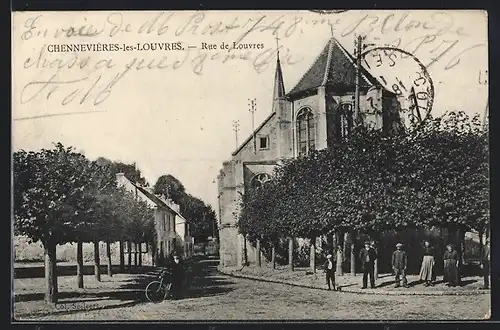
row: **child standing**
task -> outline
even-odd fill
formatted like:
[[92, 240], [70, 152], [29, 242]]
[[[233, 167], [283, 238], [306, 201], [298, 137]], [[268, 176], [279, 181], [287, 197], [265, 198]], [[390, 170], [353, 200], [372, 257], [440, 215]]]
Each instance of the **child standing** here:
[[394, 271], [395, 275], [396, 288], [400, 287], [400, 275], [402, 278], [403, 285], [406, 289], [408, 287], [406, 275], [407, 261], [407, 256], [406, 252], [402, 250], [403, 243], [396, 243], [396, 249], [392, 255], [392, 267]]

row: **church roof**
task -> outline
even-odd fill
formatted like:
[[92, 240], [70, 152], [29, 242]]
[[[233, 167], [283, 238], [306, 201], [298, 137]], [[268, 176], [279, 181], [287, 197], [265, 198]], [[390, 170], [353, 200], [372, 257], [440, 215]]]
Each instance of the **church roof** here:
[[[287, 95], [290, 96], [315, 89], [321, 86], [328, 86], [355, 89], [356, 70], [355, 59], [343, 47], [335, 38], [331, 38], [310, 68], [303, 76], [297, 84]], [[368, 73], [362, 66], [361, 68], [361, 74], [360, 87], [367, 88], [378, 84], [375, 78]]]

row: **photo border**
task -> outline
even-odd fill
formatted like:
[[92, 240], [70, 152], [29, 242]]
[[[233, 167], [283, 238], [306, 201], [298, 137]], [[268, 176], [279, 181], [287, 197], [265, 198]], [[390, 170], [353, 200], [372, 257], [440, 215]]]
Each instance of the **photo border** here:
[[[133, 1], [127, 0], [69, 0], [65, 1], [57, 0], [11, 0], [11, 11], [73, 11], [84, 10], [88, 11], [101, 10], [226, 10], [258, 9], [263, 10], [279, 9], [283, 10], [316, 8], [329, 9], [334, 3], [336, 9], [480, 9], [488, 10], [489, 59], [489, 77], [495, 77], [500, 56], [498, 49], [500, 35], [499, 26], [499, 13], [493, 8], [494, 1], [447, 1], [445, 6], [441, 1], [422, 0], [417, 3], [412, 3], [412, 8], [404, 7], [405, 3], [393, 1], [373, 2], [353, 0], [344, 1], [352, 6], [348, 8], [332, 1], [307, 1], [309, 8], [288, 2], [286, 7], [267, 0], [259, 5], [259, 1], [240, 2], [230, 1], [174, 1], [146, 0]], [[304, 326], [323, 328], [327, 325], [334, 325], [334, 329], [348, 329], [365, 328], [386, 330], [413, 329], [421, 329], [424, 325], [427, 330], [440, 329], [477, 329], [478, 323], [482, 329], [495, 329], [500, 320], [499, 302], [500, 298], [499, 273], [500, 259], [495, 261], [496, 255], [500, 256], [500, 243], [491, 240], [491, 300], [492, 320], [432, 321], [365, 320], [361, 321], [323, 320], [251, 321], [244, 320], [234, 321], [198, 321], [132, 322], [124, 321], [102, 322], [85, 321], [77, 322], [42, 322], [14, 321], [13, 316], [13, 299], [12, 293], [13, 271], [9, 272], [10, 320], [11, 326], [21, 329], [35, 329], [39, 330], [52, 329], [85, 329], [89, 327], [99, 329], [122, 329], [126, 327], [154, 329], [165, 329], [165, 324], [169, 324], [169, 329], [191, 327], [198, 329], [209, 329], [213, 330], [232, 329], [237, 325], [243, 330], [257, 325], [261, 329], [275, 328], [300, 329]], [[7, 120], [2, 121], [6, 126], [7, 137], [3, 139], [9, 149], [9, 187], [12, 188], [11, 161], [11, 111], [9, 111]], [[491, 219], [496, 218], [496, 188], [494, 172], [490, 170], [491, 188], [490, 192], [491, 210]], [[494, 110], [498, 93], [490, 93], [495, 90], [496, 80], [489, 78], [490, 108]], [[500, 168], [495, 166], [496, 158], [492, 156], [495, 130], [490, 132], [490, 169]], [[500, 229], [500, 222], [491, 220], [491, 235], [496, 236]], [[11, 224], [8, 222], [10, 261], [13, 257], [12, 250]], [[9, 74], [9, 88], [5, 89], [9, 94], [2, 99], [7, 100], [11, 109], [11, 78]], [[489, 114], [489, 124], [492, 128], [496, 117], [494, 112]], [[9, 25], [7, 40], [10, 42], [11, 29]], [[12, 61], [6, 57], [9, 62], [9, 67]]]

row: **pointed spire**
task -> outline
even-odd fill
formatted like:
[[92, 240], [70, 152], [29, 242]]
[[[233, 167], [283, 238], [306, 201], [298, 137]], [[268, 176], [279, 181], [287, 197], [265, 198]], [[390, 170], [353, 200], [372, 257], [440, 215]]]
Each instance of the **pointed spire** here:
[[274, 85], [273, 101], [284, 97], [285, 95], [285, 90], [284, 86], [283, 77], [280, 61], [279, 54], [279, 46], [278, 42], [279, 38], [277, 37], [276, 36], [277, 46], [277, 60], [275, 76]]

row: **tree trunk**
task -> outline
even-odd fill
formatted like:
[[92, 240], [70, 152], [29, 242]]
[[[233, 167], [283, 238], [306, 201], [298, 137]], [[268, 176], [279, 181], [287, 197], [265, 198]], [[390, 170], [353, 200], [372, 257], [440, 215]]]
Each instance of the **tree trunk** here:
[[343, 262], [343, 249], [344, 243], [342, 237], [343, 239], [343, 232], [339, 231], [335, 233], [336, 239], [336, 248], [337, 249], [333, 250], [332, 256], [333, 254], [334, 258], [336, 253], [336, 274], [340, 276], [343, 275], [343, 270], [342, 266]]
[[375, 251], [377, 255], [377, 259], [374, 262], [374, 278], [377, 279], [378, 279], [378, 270], [379, 262], [378, 253], [378, 249], [376, 244], [378, 237], [376, 234], [377, 233], [373, 233], [371, 234], [370, 235], [370, 239], [373, 243], [373, 245], [372, 247]]
[[78, 288], [84, 288], [83, 268], [83, 242], [79, 239], [77, 242], [77, 282]]
[[128, 269], [129, 273], [131, 271], [132, 259], [132, 243], [129, 241], [127, 241], [128, 258]]
[[310, 241], [310, 271], [314, 274], [316, 270], [315, 265], [316, 247], [316, 238], [311, 238]]
[[460, 243], [459, 248], [460, 250], [461, 264], [464, 265], [466, 264], [465, 253], [465, 234], [466, 232], [464, 228], [460, 228], [459, 231], [459, 238]]
[[338, 245], [338, 242], [336, 233], [334, 234], [328, 234], [326, 235], [327, 247], [327, 253], [331, 253], [333, 254], [337, 245]]
[[124, 248], [124, 244], [123, 240], [120, 240], [119, 243], [119, 247], [120, 269], [120, 273], [123, 273], [125, 269], [125, 263]]
[[258, 267], [261, 267], [261, 252], [260, 239], [257, 239], [256, 244], [256, 263]]
[[137, 243], [134, 243], [134, 266], [137, 267], [138, 265], [138, 257], [137, 253], [138, 249]]
[[351, 232], [350, 235], [351, 246], [350, 257], [350, 271], [351, 275], [356, 275], [355, 270], [356, 259], [355, 250], [355, 244], [356, 236], [354, 232]]
[[343, 259], [342, 250], [341, 248], [338, 248], [336, 252], [336, 273], [338, 276], [342, 276], [343, 274], [343, 270], [342, 263]]
[[273, 243], [271, 253], [271, 260], [272, 268], [275, 269], [276, 269], [276, 243]]
[[489, 289], [490, 281], [491, 254], [491, 242], [490, 233], [489, 229], [487, 229], [486, 234], [486, 238], [487, 242], [485, 242], [487, 253], [484, 253], [485, 251], [483, 251], [484, 256], [483, 259], [483, 265], [484, 283], [484, 287]]
[[142, 266], [142, 243], [139, 243], [138, 246], [139, 263], [139, 266]]
[[244, 265], [248, 265], [249, 264], [248, 259], [247, 241], [247, 240], [246, 236], [244, 236], [244, 247], [243, 252], [244, 254], [243, 258], [244, 256]]
[[293, 259], [294, 253], [294, 242], [293, 238], [289, 238], [288, 243], [289, 243], [288, 250], [288, 269], [289, 271], [293, 271], [294, 269]]
[[100, 266], [99, 244], [99, 241], [95, 241], [94, 244], [94, 273], [96, 280], [100, 282], [101, 281]]
[[478, 232], [479, 238], [479, 243], [480, 261], [483, 272], [484, 287], [487, 287], [488, 281], [487, 267], [485, 259], [483, 236], [484, 234], [483, 230], [479, 230]]
[[346, 262], [347, 260], [347, 254], [349, 242], [349, 232], [344, 232], [343, 243], [343, 249], [342, 254], [343, 258], [343, 262]]
[[44, 252], [45, 274], [46, 288], [44, 300], [48, 303], [57, 303], [57, 294], [58, 290], [57, 285], [57, 273], [56, 244], [47, 241], [44, 245]]
[[483, 263], [484, 257], [484, 246], [483, 237], [484, 233], [483, 230], [479, 230], [478, 232], [479, 238], [479, 250], [481, 263]]
[[112, 267], [112, 263], [111, 256], [112, 258], [111, 251], [111, 244], [110, 242], [106, 242], [106, 248], [107, 264], [107, 268], [108, 276], [112, 277], [113, 276]]
[[155, 243], [153, 243], [152, 250], [153, 258], [153, 262], [154, 266], [158, 266], [159, 264], [159, 253], [157, 247]]

